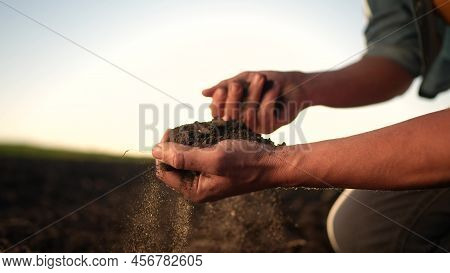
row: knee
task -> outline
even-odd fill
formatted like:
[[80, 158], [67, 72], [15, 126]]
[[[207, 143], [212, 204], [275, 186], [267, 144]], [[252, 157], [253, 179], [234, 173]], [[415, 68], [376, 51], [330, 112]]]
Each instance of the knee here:
[[363, 197], [359, 190], [345, 190], [336, 201], [330, 211], [327, 220], [327, 231], [330, 242], [333, 248], [337, 252], [377, 252], [382, 250], [377, 248], [381, 246], [375, 241], [381, 236], [374, 234], [378, 232], [375, 227], [377, 220], [372, 211], [369, 210], [365, 207], [352, 199], [352, 195], [357, 195], [359, 199]]
[[338, 198], [333, 205], [328, 215], [327, 220], [327, 232], [330, 243], [335, 252], [354, 252], [349, 249], [354, 248], [351, 243], [352, 239], [350, 228], [348, 224], [347, 213], [344, 209], [347, 205], [346, 202], [348, 202], [347, 197], [349, 190], [345, 190]]
[[442, 238], [444, 231], [449, 225], [448, 216], [448, 197], [450, 193], [449, 189], [439, 189], [435, 190], [400, 192], [384, 192], [357, 190], [345, 190], [337, 200], [330, 211], [327, 221], [327, 232], [333, 248], [336, 252], [415, 252], [433, 251], [437, 248], [428, 238]]

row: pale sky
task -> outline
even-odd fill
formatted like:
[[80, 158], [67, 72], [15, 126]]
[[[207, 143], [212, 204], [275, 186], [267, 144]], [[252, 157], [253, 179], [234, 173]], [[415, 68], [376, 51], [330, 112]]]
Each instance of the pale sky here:
[[[120, 153], [128, 149], [139, 149], [139, 104], [153, 104], [159, 111], [147, 119], [158, 118], [158, 134], [147, 132], [145, 145], [152, 146], [167, 126], [174, 126], [200, 119], [209, 120], [209, 116], [199, 114], [197, 110], [200, 105], [208, 103], [208, 99], [201, 96], [201, 90], [221, 80], [246, 70], [287, 70], [316, 71], [330, 68], [365, 48], [363, 33], [365, 22], [362, 0], [336, 1], [143, 1], [20, 1], [4, 0], [10, 5], [133, 74], [170, 94], [179, 101], [193, 106], [195, 113], [191, 116], [185, 114], [174, 118], [174, 110], [178, 102], [142, 83], [12, 10], [0, 4], [0, 103], [0, 142], [25, 143], [74, 149]], [[450, 102], [450, 91], [433, 100], [428, 100], [417, 97], [417, 81], [406, 94], [389, 102], [367, 107], [347, 109], [335, 109], [316, 107], [307, 110], [301, 128], [308, 142], [352, 135], [371, 130], [448, 107]], [[288, 135], [289, 127], [278, 130], [269, 137], [280, 141], [280, 134]], [[301, 142], [298, 138], [283, 139], [290, 145]], [[164, 104], [169, 110], [163, 114]]]

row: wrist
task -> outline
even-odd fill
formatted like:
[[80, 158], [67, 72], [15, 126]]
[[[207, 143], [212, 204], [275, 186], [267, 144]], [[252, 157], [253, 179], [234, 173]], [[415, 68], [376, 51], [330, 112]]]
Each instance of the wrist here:
[[290, 72], [290, 79], [291, 85], [290, 89], [294, 89], [297, 94], [296, 99], [296, 103], [300, 106], [300, 110], [307, 108], [307, 107], [320, 104], [319, 99], [317, 96], [317, 92], [315, 92], [317, 83], [317, 79], [318, 73], [306, 73], [295, 71], [297, 72]]
[[322, 91], [325, 89], [323, 82], [323, 76], [324, 78], [323, 72], [321, 73], [310, 73], [306, 74], [304, 81], [304, 83], [301, 88], [303, 89], [302, 91], [305, 95], [305, 100], [311, 105], [309, 106], [314, 106], [325, 105], [325, 104]]
[[306, 146], [302, 145], [295, 145], [291, 146], [287, 146], [277, 147], [271, 155], [274, 163], [273, 174], [273, 179], [271, 187], [297, 187], [306, 186], [307, 181], [306, 180], [305, 172], [302, 171], [302, 167], [307, 159], [308, 152], [305, 152]]
[[334, 161], [327, 152], [327, 150], [331, 150], [329, 146], [326, 142], [321, 142], [314, 144], [302, 144], [277, 148], [277, 152], [274, 153], [274, 156], [278, 162], [280, 171], [277, 176], [276, 187], [299, 187], [322, 188], [328, 188], [332, 186], [326, 182], [327, 173], [331, 171], [329, 163]]

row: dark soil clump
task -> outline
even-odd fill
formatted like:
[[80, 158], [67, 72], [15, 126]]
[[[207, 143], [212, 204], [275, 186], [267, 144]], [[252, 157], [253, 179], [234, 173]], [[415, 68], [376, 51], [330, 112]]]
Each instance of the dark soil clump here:
[[266, 144], [271, 146], [275, 146], [271, 140], [263, 138], [260, 134], [256, 134], [246, 127], [244, 123], [235, 120], [227, 121], [216, 119], [209, 122], [196, 122], [191, 124], [183, 125], [170, 131], [169, 141], [185, 145], [203, 148], [212, 146], [223, 140], [234, 139], [253, 141]]

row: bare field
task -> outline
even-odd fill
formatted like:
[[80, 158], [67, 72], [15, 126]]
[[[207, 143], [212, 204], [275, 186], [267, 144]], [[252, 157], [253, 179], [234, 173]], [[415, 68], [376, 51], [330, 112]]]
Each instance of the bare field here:
[[[325, 232], [325, 221], [329, 208], [338, 195], [338, 191], [294, 190], [270, 190], [227, 199], [213, 203], [193, 205], [181, 198], [150, 175], [153, 161], [149, 159], [125, 159], [106, 157], [67, 156], [63, 154], [34, 153], [31, 157], [28, 152], [16, 153], [2, 149], [0, 153], [0, 250], [12, 252], [207, 252], [327, 252], [331, 251]], [[151, 169], [147, 174], [132, 181], [47, 228], [44, 228], [139, 173]], [[28, 239], [15, 246], [10, 247], [28, 237]]]

